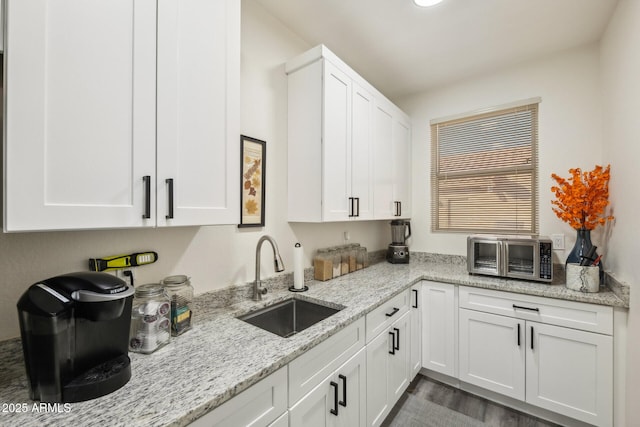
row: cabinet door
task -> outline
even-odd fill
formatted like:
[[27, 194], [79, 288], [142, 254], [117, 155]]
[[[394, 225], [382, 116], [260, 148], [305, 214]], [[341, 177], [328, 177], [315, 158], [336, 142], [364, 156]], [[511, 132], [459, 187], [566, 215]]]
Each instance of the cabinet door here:
[[335, 426], [337, 416], [330, 412], [336, 404], [335, 399], [337, 395], [339, 385], [330, 377], [317, 386], [296, 404], [289, 409], [289, 421], [291, 427], [322, 427]]
[[205, 0], [158, 0], [158, 79], [157, 186], [158, 226], [185, 225], [234, 224], [239, 221], [239, 195], [240, 133], [239, 120], [240, 32], [240, 3], [232, 0], [209, 1]]
[[582, 331], [528, 321], [526, 325], [526, 373], [526, 402], [597, 426], [611, 426], [613, 421], [613, 342], [611, 336]]
[[422, 349], [422, 318], [423, 314], [422, 305], [422, 291], [423, 287], [421, 283], [418, 283], [412, 286], [411, 291], [410, 309], [411, 323], [410, 327], [411, 331], [411, 341], [410, 362], [411, 370], [410, 381], [412, 381], [421, 369], [422, 365], [421, 355]]
[[393, 124], [393, 151], [394, 197], [394, 202], [398, 202], [397, 211], [393, 213], [400, 218], [411, 218], [411, 173], [412, 169], [411, 158], [411, 137], [410, 124], [403, 116], [401, 112], [397, 111]]
[[351, 132], [351, 79], [331, 63], [325, 60], [324, 64], [323, 137], [323, 190], [323, 221], [344, 221], [349, 218], [351, 190], [351, 152], [350, 148]]
[[371, 219], [373, 215], [373, 186], [371, 181], [373, 177], [372, 162], [372, 153], [373, 99], [372, 95], [357, 84], [353, 83], [352, 102], [352, 127], [351, 150], [351, 195], [354, 199], [354, 211], [351, 215], [357, 215], [355, 219]]
[[479, 386], [523, 401], [525, 394], [525, 362], [524, 321], [512, 318], [468, 310], [460, 308], [459, 313], [459, 380]]
[[376, 219], [388, 219], [393, 217], [395, 213], [394, 194], [393, 157], [393, 123], [392, 106], [386, 103], [380, 102], [376, 100], [374, 111], [374, 133], [373, 137], [374, 145], [374, 169], [375, 173], [374, 178], [374, 215]]
[[393, 344], [392, 338], [388, 330], [381, 333], [366, 345], [367, 361], [366, 360], [367, 369], [367, 426], [379, 426], [384, 420], [393, 405], [389, 405], [388, 396], [390, 369], [389, 359]]
[[366, 350], [363, 348], [354, 356], [336, 371], [336, 375], [338, 386], [338, 395], [339, 399], [337, 420], [336, 425], [343, 427], [362, 427], [366, 426], [366, 397], [367, 393], [366, 372]]
[[349, 427], [366, 425], [366, 352], [363, 348], [305, 396], [296, 403], [290, 410], [290, 427], [325, 426], [340, 426]]
[[[6, 68], [5, 155], [5, 231], [155, 226], [155, 187], [146, 194], [143, 177], [148, 176], [150, 184], [155, 179], [156, 0], [97, 0], [86, 2], [73, 0], [41, 1], [7, 0], [5, 63]], [[142, 219], [147, 205], [150, 219]]]
[[422, 366], [428, 369], [453, 377], [457, 377], [457, 337], [458, 329], [457, 325], [456, 286], [449, 284], [424, 281], [422, 287]]
[[410, 362], [411, 338], [410, 331], [410, 313], [406, 313], [391, 326], [390, 331], [395, 335], [391, 340], [396, 342], [394, 349], [389, 356], [389, 362], [390, 366], [389, 371], [389, 406], [392, 407], [398, 400], [409, 384], [411, 375]]

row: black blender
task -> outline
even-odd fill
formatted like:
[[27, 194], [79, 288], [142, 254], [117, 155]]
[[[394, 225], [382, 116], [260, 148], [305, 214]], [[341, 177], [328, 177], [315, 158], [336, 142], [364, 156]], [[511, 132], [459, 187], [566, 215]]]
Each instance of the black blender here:
[[394, 220], [390, 222], [391, 227], [392, 241], [388, 248], [386, 257], [388, 262], [395, 264], [409, 263], [409, 259], [410, 259], [408, 246], [405, 241], [411, 236], [411, 232], [410, 221], [406, 220]]

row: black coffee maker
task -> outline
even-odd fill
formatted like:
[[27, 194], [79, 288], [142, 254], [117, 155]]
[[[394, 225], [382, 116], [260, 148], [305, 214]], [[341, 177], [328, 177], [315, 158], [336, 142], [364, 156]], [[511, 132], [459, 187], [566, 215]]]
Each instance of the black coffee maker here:
[[126, 384], [131, 377], [130, 360], [128, 356], [128, 344], [131, 309], [134, 291], [127, 283], [110, 274], [97, 272], [79, 272], [54, 277], [32, 285], [22, 296], [17, 303], [25, 363], [31, 399], [46, 402], [76, 402], [92, 399], [112, 392]]

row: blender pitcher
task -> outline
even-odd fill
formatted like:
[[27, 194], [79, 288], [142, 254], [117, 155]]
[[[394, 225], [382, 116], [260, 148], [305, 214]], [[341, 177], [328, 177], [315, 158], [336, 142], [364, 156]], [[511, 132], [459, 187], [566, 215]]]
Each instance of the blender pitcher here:
[[411, 236], [411, 232], [410, 221], [406, 220], [394, 220], [390, 222], [391, 226], [392, 242], [393, 245], [406, 245], [406, 240]]

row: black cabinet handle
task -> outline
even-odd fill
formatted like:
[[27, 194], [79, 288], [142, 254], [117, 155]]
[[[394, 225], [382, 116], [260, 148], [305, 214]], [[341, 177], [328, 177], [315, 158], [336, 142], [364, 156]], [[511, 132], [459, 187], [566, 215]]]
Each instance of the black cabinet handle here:
[[355, 216], [358, 217], [360, 216], [360, 208], [359, 197], [357, 197], [355, 198], [356, 204], [356, 212]]
[[348, 217], [354, 217], [354, 199], [353, 197], [349, 197], [349, 212]]
[[402, 212], [401, 201], [396, 202], [398, 203], [398, 215], [396, 216], [402, 216]]
[[331, 380], [330, 385], [330, 386], [334, 388], [334, 409], [330, 409], [330, 413], [334, 415], [338, 416], [338, 385], [336, 382], [332, 381]]
[[144, 196], [144, 212], [142, 216], [143, 219], [150, 219], [151, 215], [151, 180], [150, 182], [151, 177], [147, 175], [148, 176], [143, 176]]
[[173, 179], [169, 178], [165, 180], [165, 181], [168, 187], [168, 214], [166, 215], [166, 219], [173, 219], [174, 217], [174, 190]]
[[534, 350], [534, 328], [535, 327], [531, 326], [531, 350]]
[[399, 308], [396, 308], [394, 307], [392, 312], [390, 313], [386, 313], [384, 314], [388, 317], [391, 317], [396, 314], [399, 310]]
[[517, 344], [519, 348], [521, 345], [521, 327], [520, 323], [518, 323], [517, 328]]
[[411, 307], [415, 308], [418, 308], [418, 290], [414, 289], [412, 289], [413, 294], [414, 292], [415, 298], [415, 304]]
[[393, 331], [389, 331], [389, 333], [391, 336], [392, 340], [391, 345], [391, 349], [389, 352], [389, 354], [395, 355], [396, 346], [395, 343], [395, 334]]
[[520, 309], [525, 310], [539, 312], [539, 308], [534, 308], [522, 306], [519, 306], [514, 304], [512, 305], [514, 310]]
[[341, 374], [338, 375], [339, 379], [343, 381], [343, 400], [342, 400], [338, 402], [341, 406], [346, 407], [347, 405], [347, 380], [346, 376], [345, 376]]
[[394, 330], [397, 334], [397, 346], [393, 348], [396, 350], [400, 350], [400, 330], [397, 328], [393, 328]]

